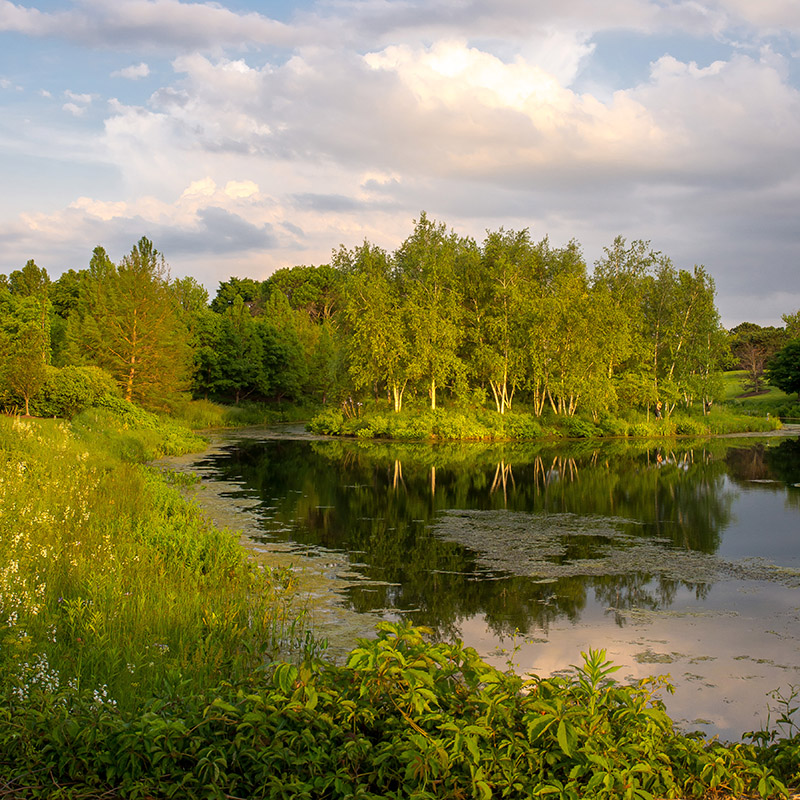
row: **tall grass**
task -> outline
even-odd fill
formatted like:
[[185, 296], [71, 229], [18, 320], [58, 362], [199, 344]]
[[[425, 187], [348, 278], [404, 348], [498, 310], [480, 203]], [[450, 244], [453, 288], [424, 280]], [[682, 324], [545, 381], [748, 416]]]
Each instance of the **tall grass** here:
[[284, 422], [299, 422], [309, 420], [322, 409], [316, 404], [293, 403], [258, 403], [245, 401], [237, 405], [222, 405], [209, 400], [200, 399], [179, 403], [172, 409], [174, 417], [193, 430], [206, 430], [216, 428], [231, 428], [263, 425]]
[[180, 452], [203, 443], [183, 427], [146, 416], [141, 419], [101, 409], [85, 412], [73, 422], [0, 417], [0, 694], [33, 701], [38, 694], [56, 689], [94, 692], [100, 701], [134, 708], [175, 681], [199, 688], [237, 677], [279, 652], [281, 645], [294, 636], [298, 623], [291, 606], [292, 574], [265, 570], [250, 563], [231, 532], [215, 528], [166, 479], [140, 461], [168, 452]]

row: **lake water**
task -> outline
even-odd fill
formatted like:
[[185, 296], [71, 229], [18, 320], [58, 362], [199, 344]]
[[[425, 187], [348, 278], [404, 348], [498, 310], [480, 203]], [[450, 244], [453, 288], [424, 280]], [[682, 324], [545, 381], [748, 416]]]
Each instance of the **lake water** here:
[[368, 635], [376, 619], [404, 619], [432, 627], [441, 638], [461, 638], [496, 666], [548, 675], [580, 662], [582, 650], [602, 648], [620, 668], [618, 680], [668, 673], [677, 692], [664, 698], [670, 713], [684, 728], [733, 739], [765, 722], [769, 691], [800, 684], [800, 442], [796, 438], [734, 439], [677, 443], [585, 442], [539, 445], [507, 444], [413, 444], [320, 439], [293, 425], [221, 436], [207, 453], [181, 462], [204, 478], [197, 500], [215, 520], [244, 530], [247, 544], [267, 562], [292, 563], [305, 574], [315, 628], [328, 638], [333, 656], [349, 651], [358, 635]]

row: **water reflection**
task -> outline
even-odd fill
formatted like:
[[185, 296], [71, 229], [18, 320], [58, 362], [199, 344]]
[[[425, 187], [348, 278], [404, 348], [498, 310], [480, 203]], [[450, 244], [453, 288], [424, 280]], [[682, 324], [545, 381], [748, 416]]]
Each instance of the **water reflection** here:
[[366, 580], [349, 588], [347, 600], [355, 611], [395, 609], [445, 635], [458, 635], [462, 621], [480, 614], [497, 636], [548, 630], [557, 618], [578, 622], [588, 603], [600, 604], [617, 625], [625, 625], [629, 609], [663, 610], [671, 607], [680, 591], [703, 600], [723, 567], [715, 557], [722, 533], [729, 524], [738, 483], [796, 474], [797, 442], [783, 442], [778, 448], [733, 448], [709, 443], [667, 447], [613, 443], [602, 447], [581, 443], [565, 446], [430, 445], [345, 441], [242, 441], [207, 464], [224, 480], [236, 480], [244, 492], [262, 499], [261, 524], [265, 537], [292, 542], [300, 549], [324, 548], [346, 552]]
[[[604, 647], [629, 679], [670, 671], [679, 691], [667, 701], [670, 713], [688, 727], [732, 737], [761, 724], [768, 690], [800, 681], [800, 610], [797, 605], [800, 568], [800, 442], [793, 440], [696, 442], [669, 446], [623, 442], [558, 445], [433, 445], [317, 440], [297, 430], [272, 431], [257, 439], [241, 435], [191, 467], [216, 483], [230, 507], [246, 508], [248, 535], [264, 540], [266, 548], [308, 555], [311, 574], [350, 575], [339, 597], [350, 610], [405, 617], [433, 628], [442, 636], [462, 638], [500, 668], [513, 651], [518, 669], [547, 674], [578, 661], [581, 648]], [[335, 647], [342, 654], [352, 646], [352, 626], [349, 639]]]

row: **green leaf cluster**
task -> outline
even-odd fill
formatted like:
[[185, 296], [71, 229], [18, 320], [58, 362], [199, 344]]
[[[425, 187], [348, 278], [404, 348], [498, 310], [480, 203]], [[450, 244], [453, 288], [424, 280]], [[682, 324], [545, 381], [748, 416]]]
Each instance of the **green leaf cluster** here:
[[145, 710], [129, 714], [99, 703], [87, 694], [62, 692], [41, 695], [36, 703], [21, 704], [7, 697], [0, 707], [0, 777], [18, 797], [52, 797], [57, 787], [66, 797], [96, 797], [104, 793], [141, 798], [482, 798], [640, 798], [740, 796], [748, 791], [766, 797], [786, 795], [780, 775], [797, 769], [796, 757], [780, 774], [762, 761], [765, 752], [754, 745], [725, 745], [676, 732], [656, 694], [668, 685], [658, 678], [621, 686], [610, 677], [614, 669], [602, 651], [590, 651], [569, 676], [527, 680], [489, 667], [468, 647], [429, 641], [424, 629], [382, 622], [375, 640], [361, 640], [343, 667], [312, 660], [296, 665], [280, 662], [258, 671], [248, 680], [193, 694], [173, 693], [154, 699]]

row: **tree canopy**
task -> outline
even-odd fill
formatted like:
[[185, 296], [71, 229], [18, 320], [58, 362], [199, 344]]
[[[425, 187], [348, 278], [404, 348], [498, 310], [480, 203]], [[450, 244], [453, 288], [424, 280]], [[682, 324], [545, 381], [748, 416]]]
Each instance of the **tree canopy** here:
[[[747, 370], [752, 388], [762, 387], [766, 362], [797, 333], [797, 313], [784, 315], [786, 330], [743, 323], [726, 334], [719, 323], [713, 279], [701, 265], [680, 269], [646, 241], [617, 237], [591, 269], [575, 240], [557, 248], [546, 237], [536, 242], [527, 229], [487, 231], [482, 241], [460, 236], [422, 212], [408, 237], [391, 253], [369, 242], [334, 251], [329, 265], [284, 267], [265, 280], [235, 276], [221, 282], [211, 302], [205, 289], [191, 276], [171, 281], [163, 254], [144, 236], [117, 265], [99, 245], [85, 270], [67, 270], [54, 282], [32, 260], [0, 281], [0, 334], [3, 338], [1, 402], [34, 398], [43, 366], [91, 365], [109, 372], [125, 397], [154, 408], [165, 407], [183, 392], [237, 403], [246, 398], [349, 402], [366, 394], [388, 399], [396, 412], [408, 397], [426, 398], [433, 410], [443, 395], [462, 403], [489, 403], [503, 415], [520, 400], [537, 415], [607, 414], [622, 406], [670, 414], [677, 405], [708, 407], [721, 392], [720, 371], [733, 357]], [[35, 364], [21, 355], [39, 349]]]

